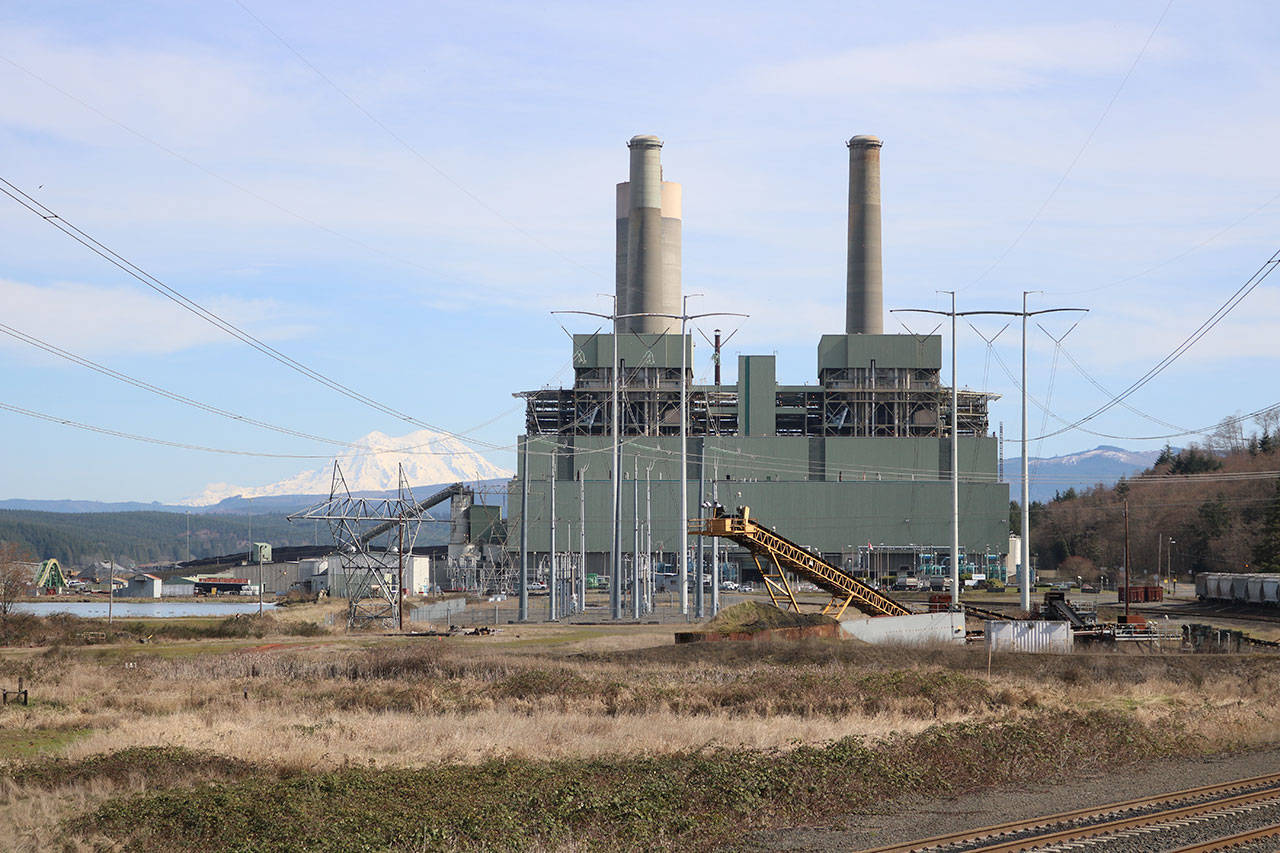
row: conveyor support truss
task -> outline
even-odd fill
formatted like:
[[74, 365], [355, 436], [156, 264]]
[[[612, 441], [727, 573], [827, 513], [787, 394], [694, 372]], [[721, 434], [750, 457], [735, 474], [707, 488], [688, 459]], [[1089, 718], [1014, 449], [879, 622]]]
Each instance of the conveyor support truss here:
[[775, 606], [800, 610], [786, 575], [788, 571], [814, 584], [832, 596], [822, 611], [839, 619], [850, 605], [871, 616], [887, 616], [908, 615], [911, 611], [902, 605], [793, 542], [751, 519], [749, 507], [741, 507], [737, 516], [723, 515], [717, 506], [712, 517], [690, 520], [690, 534], [726, 538], [748, 550], [764, 578], [765, 587]]

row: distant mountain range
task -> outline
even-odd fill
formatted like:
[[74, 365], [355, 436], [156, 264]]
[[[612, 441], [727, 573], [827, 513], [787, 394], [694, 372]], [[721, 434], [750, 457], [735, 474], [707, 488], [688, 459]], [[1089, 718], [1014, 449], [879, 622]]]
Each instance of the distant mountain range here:
[[[375, 431], [356, 442], [356, 449], [338, 458], [347, 486], [356, 497], [382, 497], [394, 494], [398, 476], [397, 465], [401, 463], [417, 497], [426, 497], [434, 488], [461, 481], [488, 491], [484, 503], [504, 504], [501, 488], [514, 474], [493, 464], [453, 437], [425, 430], [394, 438]], [[248, 487], [212, 484], [199, 494], [177, 504], [19, 499], [0, 500], [0, 509], [29, 510], [64, 513], [121, 512], [150, 511], [219, 514], [286, 514], [318, 502], [329, 494], [333, 469], [331, 464], [266, 486]], [[1105, 445], [1089, 450], [1052, 457], [1034, 457], [1029, 461], [1032, 500], [1047, 501], [1070, 488], [1080, 490], [1099, 484], [1109, 485], [1152, 466], [1160, 451], [1132, 451]], [[1011, 498], [1018, 499], [1020, 487], [1020, 458], [1005, 459], [1005, 480], [1011, 484]]]
[[[375, 431], [354, 442], [351, 449], [337, 459], [345, 484], [354, 497], [378, 498], [396, 495], [400, 465], [417, 498], [422, 498], [444, 485], [462, 481], [487, 492], [482, 501], [491, 504], [505, 503], [501, 488], [514, 474], [496, 466], [454, 437], [425, 429], [395, 438]], [[331, 463], [266, 486], [235, 486], [222, 483], [209, 484], [200, 494], [174, 504], [73, 500], [46, 500], [16, 499], [0, 500], [0, 509], [68, 513], [135, 512], [139, 511], [217, 514], [288, 514], [316, 503], [330, 495], [334, 468]]]
[[[350, 449], [337, 458], [347, 488], [352, 492], [378, 492], [397, 489], [400, 468], [411, 485], [485, 481], [510, 478], [513, 473], [495, 465], [453, 436], [429, 430], [422, 430], [394, 438], [374, 431], [355, 442]], [[268, 497], [329, 494], [334, 472], [333, 464], [329, 464], [268, 485], [253, 487], [235, 486], [224, 483], [209, 484], [203, 492], [178, 503], [192, 507], [206, 507], [231, 498], [251, 499]]]
[[[1090, 450], [1052, 457], [1031, 457], [1028, 461], [1030, 480], [1030, 497], [1032, 501], [1049, 501], [1058, 493], [1073, 488], [1078, 491], [1100, 484], [1110, 486], [1123, 477], [1130, 477], [1152, 466], [1161, 451], [1130, 451], [1119, 447], [1103, 445]], [[1011, 499], [1019, 500], [1021, 487], [1021, 457], [1006, 458], [1004, 465], [1005, 480], [1011, 484]]]

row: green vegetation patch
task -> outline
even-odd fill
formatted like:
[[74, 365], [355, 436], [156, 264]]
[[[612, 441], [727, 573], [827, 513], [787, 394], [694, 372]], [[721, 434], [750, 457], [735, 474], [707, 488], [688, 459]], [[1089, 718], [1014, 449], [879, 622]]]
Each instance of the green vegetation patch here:
[[0, 760], [13, 759], [23, 759], [61, 748], [88, 734], [92, 730], [85, 728], [35, 728], [33, 729], [0, 729]]
[[136, 851], [168, 851], [177, 837], [188, 851], [513, 850], [570, 845], [582, 850], [655, 849], [712, 849], [750, 830], [833, 817], [900, 794], [950, 791], [1040, 778], [1103, 753], [1114, 764], [1190, 748], [1177, 732], [1154, 732], [1119, 714], [1091, 712], [1057, 714], [994, 725], [949, 724], [871, 744], [851, 737], [830, 744], [778, 752], [718, 750], [650, 757], [538, 761], [509, 759], [473, 766], [442, 766], [413, 770], [354, 769], [281, 778], [261, 775], [184, 790], [165, 790], [113, 799], [62, 827], [73, 836], [103, 835]]
[[832, 617], [819, 613], [799, 613], [792, 611], [784, 611], [771, 605], [755, 601], [746, 601], [728, 608], [724, 610], [706, 624], [706, 628], [711, 631], [724, 634], [744, 632], [749, 633], [778, 628], [799, 627], [836, 623]]
[[96, 755], [81, 759], [49, 758], [23, 764], [8, 769], [4, 775], [19, 785], [51, 789], [65, 784], [95, 781], [124, 782], [133, 777], [143, 777], [151, 787], [161, 788], [226, 779], [239, 779], [262, 772], [262, 768], [241, 760], [180, 747], [132, 747], [116, 752]]

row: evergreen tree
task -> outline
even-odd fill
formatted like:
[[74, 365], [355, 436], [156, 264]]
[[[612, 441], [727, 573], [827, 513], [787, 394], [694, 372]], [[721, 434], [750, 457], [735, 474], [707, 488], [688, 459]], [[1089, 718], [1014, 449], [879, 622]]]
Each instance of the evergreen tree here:
[[1280, 480], [1277, 480], [1275, 493], [1267, 511], [1259, 540], [1254, 548], [1254, 567], [1260, 572], [1280, 572]]

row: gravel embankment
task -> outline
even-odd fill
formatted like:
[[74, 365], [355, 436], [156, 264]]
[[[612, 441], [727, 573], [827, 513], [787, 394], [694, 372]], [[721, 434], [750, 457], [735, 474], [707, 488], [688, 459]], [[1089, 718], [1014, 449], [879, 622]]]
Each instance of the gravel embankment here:
[[[1099, 756], [1096, 765], [1085, 768], [1065, 768], [1061, 776], [1018, 788], [1002, 787], [937, 798], [912, 797], [886, 802], [876, 813], [851, 813], [825, 825], [803, 826], [753, 833], [733, 848], [748, 851], [792, 851], [808, 853], [847, 852], [930, 837], [988, 825], [1092, 807], [1204, 785], [1280, 772], [1280, 748], [1246, 753], [1159, 761], [1112, 770], [1106, 766], [1106, 756]], [[1242, 830], [1244, 826], [1213, 832], [1218, 836]], [[1159, 847], [1141, 846], [1129, 848], [1151, 853]], [[1263, 844], [1261, 850], [1276, 851], [1275, 843]], [[1138, 838], [1135, 843], [1146, 844], [1146, 838]], [[1090, 846], [1091, 851], [1103, 848]]]

